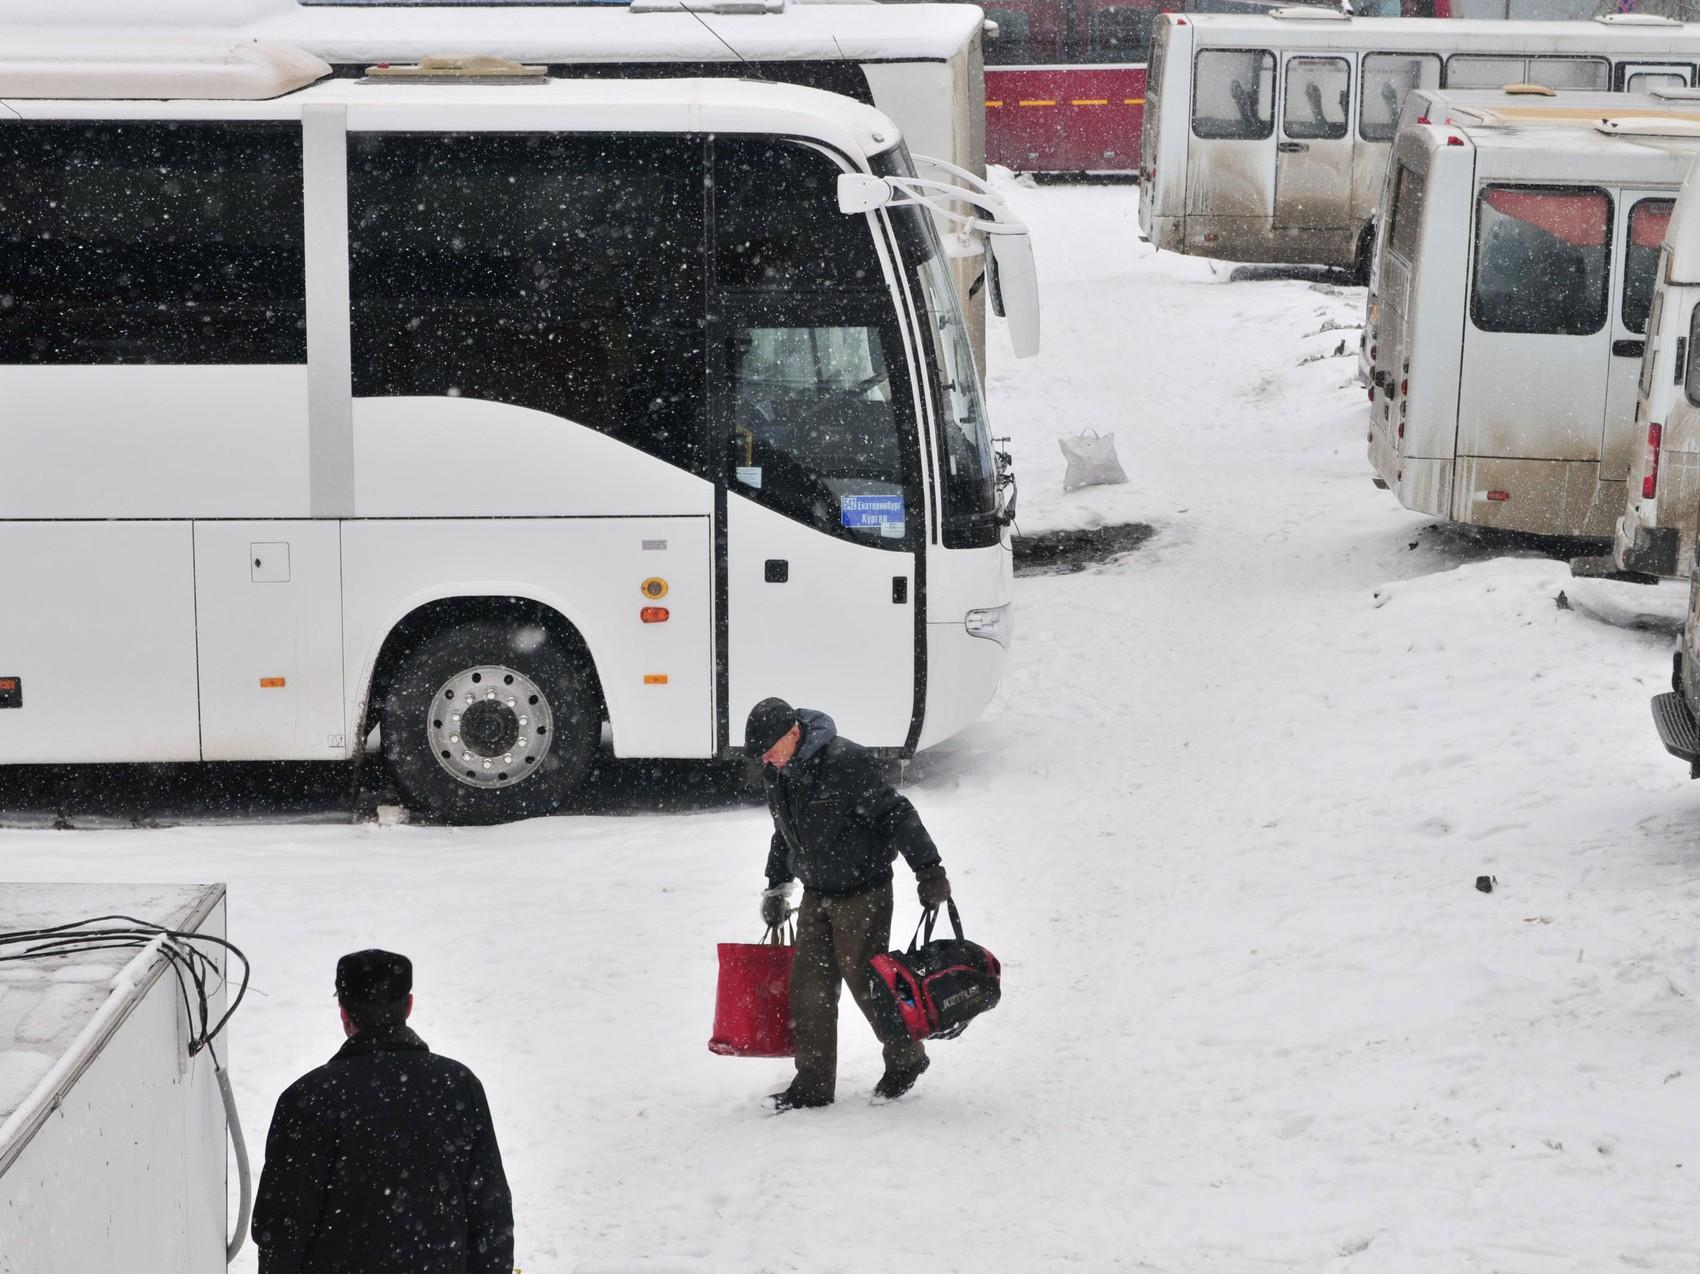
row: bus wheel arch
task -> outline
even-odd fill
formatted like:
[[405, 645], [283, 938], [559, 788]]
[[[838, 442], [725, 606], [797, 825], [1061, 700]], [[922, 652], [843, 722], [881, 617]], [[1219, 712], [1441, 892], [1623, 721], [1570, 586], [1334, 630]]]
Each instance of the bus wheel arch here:
[[581, 783], [600, 740], [607, 707], [593, 658], [578, 628], [554, 608], [527, 598], [453, 597], [426, 603], [401, 619], [388, 633], [377, 658], [369, 688], [366, 731], [378, 726], [385, 763], [410, 806], [449, 823], [490, 824], [550, 813]]

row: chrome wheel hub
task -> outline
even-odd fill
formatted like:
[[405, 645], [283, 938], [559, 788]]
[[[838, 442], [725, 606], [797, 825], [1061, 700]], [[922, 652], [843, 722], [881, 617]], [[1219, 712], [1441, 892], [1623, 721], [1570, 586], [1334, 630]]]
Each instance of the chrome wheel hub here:
[[441, 765], [460, 782], [475, 788], [501, 788], [524, 780], [543, 764], [553, 741], [553, 721], [549, 705], [541, 689], [525, 675], [502, 666], [478, 666], [462, 670], [439, 687], [431, 704], [427, 727], [429, 746]]

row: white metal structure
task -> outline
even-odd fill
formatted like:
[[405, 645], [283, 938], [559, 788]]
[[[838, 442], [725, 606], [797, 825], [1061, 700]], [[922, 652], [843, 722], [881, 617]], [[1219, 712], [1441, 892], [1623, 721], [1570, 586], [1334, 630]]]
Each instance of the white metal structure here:
[[1379, 252], [1369, 453], [1379, 480], [1407, 507], [1458, 522], [1540, 534], [1604, 537], [1623, 506], [1623, 485], [1635, 448], [1630, 425], [1657, 252], [1677, 189], [1700, 142], [1700, 113], [1648, 113], [1630, 99], [1622, 114], [1594, 124], [1479, 114], [1475, 124], [1450, 111], [1451, 124], [1414, 125], [1398, 135], [1388, 233]]
[[1613, 15], [1588, 22], [1357, 19], [1323, 9], [1289, 9], [1272, 16], [1166, 15], [1158, 22], [1145, 106], [1140, 202], [1141, 230], [1161, 249], [1240, 261], [1307, 262], [1366, 269], [1373, 237], [1372, 221], [1404, 95], [1416, 87], [1489, 88], [1528, 81], [1554, 88], [1643, 92], [1662, 85], [1694, 85], [1700, 60], [1700, 26], [1635, 15]]
[[1700, 174], [1692, 167], [1676, 201], [1659, 259], [1649, 319], [1647, 346], [1640, 374], [1632, 438], [1645, 441], [1633, 454], [1626, 487], [1626, 506], [1614, 529], [1613, 565], [1620, 571], [1650, 577], [1686, 577], [1693, 571], [1700, 504]]
[[[0, 8], [0, 44], [9, 30], [34, 36], [55, 31], [85, 40], [90, 27], [99, 27], [102, 39], [204, 39], [228, 36], [308, 51], [352, 76], [381, 61], [414, 62], [433, 53], [476, 51], [548, 67], [553, 77], [726, 76], [767, 79], [840, 93], [879, 108], [897, 124], [910, 148], [985, 175], [985, 99], [981, 50], [984, 19], [978, 7], [961, 4], [792, 3], [703, 0], [626, 5], [465, 3], [452, 6], [292, 0], [176, 0], [117, 6], [109, 0], [11, 0]], [[978, 273], [963, 262], [955, 275], [982, 367], [986, 356], [984, 308]]]
[[[0, 1272], [163, 1271], [224, 1272], [227, 1252], [226, 1111], [212, 1060], [206, 1051], [189, 1057], [184, 1002], [166, 956], [153, 947], [8, 962], [0, 1024], [0, 1207]], [[10, 884], [0, 885], [0, 933], [36, 929], [121, 913], [175, 931], [225, 936], [224, 886]], [[210, 989], [214, 1017], [223, 1013], [227, 989], [220, 983]]]
[[12, 594], [0, 621], [0, 761], [347, 759], [377, 723], [390, 767], [414, 802], [455, 820], [494, 820], [553, 808], [581, 775], [605, 719], [619, 757], [710, 758], [736, 750], [748, 707], [769, 694], [828, 709], [859, 742], [905, 754], [961, 730], [990, 701], [1004, 662], [1012, 574], [1004, 493], [948, 261], [924, 207], [839, 212], [839, 177], [915, 178], [897, 128], [878, 110], [808, 88], [723, 80], [411, 84], [333, 78], [260, 102], [8, 100], [0, 73], [0, 194], [15, 235], [0, 271], [0, 444], [0, 546]]

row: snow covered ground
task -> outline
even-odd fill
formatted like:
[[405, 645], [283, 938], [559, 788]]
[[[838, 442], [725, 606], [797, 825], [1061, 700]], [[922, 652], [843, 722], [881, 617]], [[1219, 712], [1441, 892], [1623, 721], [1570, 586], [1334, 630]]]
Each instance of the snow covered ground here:
[[[934, 1047], [935, 1067], [901, 1105], [865, 1106], [880, 1061], [868, 1031], [846, 1005], [839, 1105], [773, 1118], [756, 1105], [788, 1067], [709, 1055], [716, 940], [753, 938], [767, 823], [761, 807], [726, 803], [700, 813], [562, 817], [491, 830], [195, 821], [159, 830], [0, 831], [8, 879], [228, 880], [231, 935], [254, 960], [257, 987], [232, 1028], [231, 1055], [251, 1141], [259, 1144], [277, 1092], [338, 1045], [330, 973], [341, 951], [383, 944], [416, 958], [419, 1031], [486, 1080], [515, 1193], [522, 1269], [1691, 1269], [1700, 1263], [1700, 789], [1658, 745], [1645, 702], [1665, 686], [1684, 590], [1572, 581], [1564, 565], [1432, 527], [1369, 483], [1364, 395], [1351, 381], [1361, 292], [1152, 253], [1137, 241], [1132, 187], [1018, 187], [1011, 194], [1034, 225], [1046, 299], [1046, 353], [1018, 366], [992, 334], [995, 423], [1014, 438], [1025, 532], [1137, 519], [1158, 531], [1137, 553], [1082, 573], [1019, 579], [1017, 644], [999, 701], [979, 724], [914, 764], [910, 792], [941, 845], [971, 931], [1006, 962], [1005, 1003], [958, 1040]], [[1057, 437], [1086, 428], [1116, 433], [1129, 484], [1064, 495]]]

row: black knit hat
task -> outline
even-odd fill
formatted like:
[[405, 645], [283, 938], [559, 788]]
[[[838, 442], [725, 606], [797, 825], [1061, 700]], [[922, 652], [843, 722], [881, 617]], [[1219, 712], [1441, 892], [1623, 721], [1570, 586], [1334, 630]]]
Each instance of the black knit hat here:
[[796, 711], [789, 703], [775, 696], [762, 700], [753, 707], [747, 719], [744, 745], [746, 756], [757, 761], [797, 724]]
[[369, 949], [344, 955], [337, 963], [335, 982], [336, 998], [344, 1004], [387, 1005], [403, 1001], [411, 992], [413, 975], [411, 961], [403, 955], [378, 949]]

